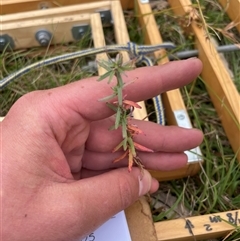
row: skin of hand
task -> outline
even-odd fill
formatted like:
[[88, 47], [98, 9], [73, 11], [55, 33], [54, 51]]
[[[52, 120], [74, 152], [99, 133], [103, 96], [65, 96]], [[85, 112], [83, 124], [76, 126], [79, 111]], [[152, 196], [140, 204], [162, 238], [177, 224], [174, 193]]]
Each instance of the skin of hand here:
[[[112, 93], [111, 86], [106, 81], [98, 82], [96, 76], [53, 89], [32, 92], [22, 97], [14, 104], [1, 124], [1, 223], [2, 240], [35, 241], [66, 241], [79, 240], [93, 231], [112, 216], [131, 205], [141, 196], [149, 192], [155, 192], [159, 187], [158, 181], [152, 178], [145, 169], [143, 175], [138, 167], [133, 167], [132, 172], [128, 172], [127, 159], [113, 164], [113, 160], [121, 155], [122, 151], [112, 153], [113, 148], [121, 141], [121, 130], [109, 131], [108, 128], [114, 123], [113, 112], [100, 99]], [[187, 162], [187, 157], [183, 152], [199, 145], [203, 138], [202, 132], [195, 129], [186, 129], [174, 126], [163, 126], [146, 121], [132, 120], [144, 133], [136, 136], [135, 141], [155, 151], [152, 153], [138, 152], [146, 169], [162, 170], [171, 170], [183, 167]], [[126, 72], [124, 76], [124, 82], [133, 82], [125, 87], [124, 94], [128, 100], [137, 101], [145, 100], [169, 90], [181, 87], [191, 82], [201, 72], [202, 64], [197, 58], [187, 60], [171, 62], [162, 66], [146, 67]]]

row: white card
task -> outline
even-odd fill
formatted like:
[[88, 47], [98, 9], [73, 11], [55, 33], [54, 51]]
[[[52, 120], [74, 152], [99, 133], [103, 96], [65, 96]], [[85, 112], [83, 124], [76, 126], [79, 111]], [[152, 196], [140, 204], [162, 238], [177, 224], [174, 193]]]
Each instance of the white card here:
[[126, 219], [124, 211], [120, 211], [117, 215], [114, 216], [101, 226], [95, 231], [87, 236], [87, 237], [78, 241], [124, 241], [131, 241], [131, 239]]

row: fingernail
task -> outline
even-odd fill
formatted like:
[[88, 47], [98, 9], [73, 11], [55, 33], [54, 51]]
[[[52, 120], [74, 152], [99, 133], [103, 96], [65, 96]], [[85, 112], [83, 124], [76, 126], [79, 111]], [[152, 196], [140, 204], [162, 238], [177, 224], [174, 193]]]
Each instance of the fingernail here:
[[143, 170], [143, 173], [142, 171], [138, 178], [139, 182], [139, 196], [142, 196], [148, 193], [150, 190], [152, 182], [152, 178], [149, 172], [145, 170]]
[[185, 59], [186, 61], [195, 59], [199, 59], [196, 57], [192, 57]]

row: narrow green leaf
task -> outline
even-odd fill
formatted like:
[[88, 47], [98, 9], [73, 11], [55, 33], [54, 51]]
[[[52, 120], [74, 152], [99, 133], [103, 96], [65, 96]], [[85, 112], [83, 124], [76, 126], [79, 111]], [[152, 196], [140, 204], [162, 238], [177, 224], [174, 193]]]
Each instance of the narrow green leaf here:
[[119, 67], [118, 70], [120, 76], [124, 74], [125, 74], [125, 70]]
[[116, 151], [123, 146], [124, 140], [122, 141], [114, 148], [112, 152], [115, 152]]
[[128, 140], [129, 147], [131, 152], [134, 157], [136, 157], [136, 153], [133, 141], [131, 137], [128, 137], [127, 142]]
[[122, 118], [124, 122], [125, 126], [127, 126], [127, 121], [128, 111], [127, 110], [123, 108], [122, 114]]
[[109, 61], [102, 60], [98, 60], [100, 61], [97, 61], [99, 66], [103, 68], [108, 71], [111, 71], [111, 69], [112, 71], [111, 66]]
[[97, 81], [100, 81], [107, 78], [108, 77], [112, 74], [112, 70], [109, 71], [99, 77]]
[[122, 111], [120, 107], [118, 107], [115, 120], [115, 129], [118, 129], [119, 125], [120, 127], [121, 119], [121, 113]]
[[127, 136], [125, 139], [124, 137], [123, 144], [123, 148], [125, 152], [127, 149], [127, 138], [128, 140]]
[[122, 137], [125, 138], [127, 137], [127, 131], [126, 120], [123, 116], [122, 119]]
[[114, 72], [113, 69], [109, 76], [108, 83], [109, 84], [113, 78], [115, 74], [115, 70]]
[[116, 60], [115, 60], [118, 66], [122, 66], [123, 62], [123, 55], [120, 53], [118, 53], [116, 57]]
[[104, 101], [105, 102], [115, 97], [116, 97], [117, 93], [116, 95], [115, 93], [111, 95], [103, 98], [99, 99], [99, 101]]
[[117, 89], [118, 102], [119, 106], [122, 106], [123, 102], [122, 93], [122, 89], [120, 88]]
[[122, 81], [121, 72], [120, 74], [118, 70], [118, 73], [116, 70], [116, 74], [118, 85], [118, 86], [122, 88], [124, 84], [123, 79]]
[[106, 105], [115, 112], [119, 111], [118, 110], [118, 107], [112, 104], [107, 102]]

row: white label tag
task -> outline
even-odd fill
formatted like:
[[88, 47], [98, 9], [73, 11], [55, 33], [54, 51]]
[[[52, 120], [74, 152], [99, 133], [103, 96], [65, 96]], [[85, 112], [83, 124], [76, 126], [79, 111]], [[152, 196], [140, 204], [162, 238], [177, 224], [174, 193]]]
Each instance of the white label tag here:
[[124, 211], [119, 212], [116, 216], [114, 216], [101, 226], [95, 231], [83, 239], [78, 241], [131, 241], [131, 239], [126, 219]]
[[[175, 111], [174, 112], [175, 119], [177, 123], [177, 124], [179, 127], [188, 128], [192, 128], [192, 126], [187, 113], [185, 110], [177, 110]], [[202, 154], [199, 147], [197, 147], [188, 151], [185, 151], [185, 153], [188, 157], [188, 164], [195, 162], [203, 161], [202, 160]]]

